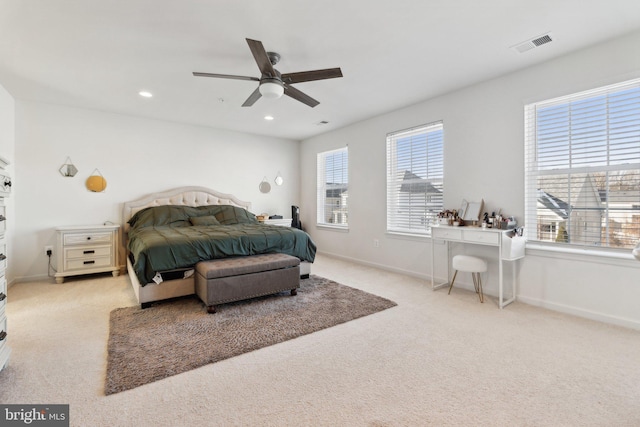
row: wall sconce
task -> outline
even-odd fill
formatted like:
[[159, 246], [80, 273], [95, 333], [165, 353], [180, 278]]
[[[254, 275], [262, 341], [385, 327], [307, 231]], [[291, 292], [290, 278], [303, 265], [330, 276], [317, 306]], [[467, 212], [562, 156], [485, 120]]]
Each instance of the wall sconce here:
[[66, 160], [65, 162], [61, 167], [59, 170], [62, 176], [67, 177], [73, 177], [77, 174], [78, 170], [77, 169], [73, 164], [69, 156]]
[[107, 183], [103, 176], [101, 175], [100, 171], [96, 168], [92, 174], [92, 175], [87, 178], [86, 183], [86, 187], [89, 191], [96, 192], [102, 192], [106, 189]]
[[280, 173], [280, 171], [278, 171], [277, 175], [274, 180], [274, 181], [276, 185], [281, 186], [283, 183], [283, 178]]

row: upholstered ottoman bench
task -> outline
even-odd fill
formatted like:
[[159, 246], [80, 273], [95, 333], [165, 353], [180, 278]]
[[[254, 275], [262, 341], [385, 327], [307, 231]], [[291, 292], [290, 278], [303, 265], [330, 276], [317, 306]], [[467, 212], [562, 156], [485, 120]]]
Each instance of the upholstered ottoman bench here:
[[289, 289], [292, 295], [296, 295], [300, 284], [300, 259], [284, 254], [275, 253], [259, 255], [218, 259], [196, 263], [195, 282], [195, 289], [197, 296], [206, 304], [208, 313], [215, 313], [217, 305], [281, 292]]

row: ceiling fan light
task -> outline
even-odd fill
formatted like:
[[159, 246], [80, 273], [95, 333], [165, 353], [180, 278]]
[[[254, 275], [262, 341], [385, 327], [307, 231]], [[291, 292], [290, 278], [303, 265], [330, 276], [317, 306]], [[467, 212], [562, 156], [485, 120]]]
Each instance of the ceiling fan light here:
[[280, 98], [284, 93], [284, 87], [278, 83], [272, 82], [265, 82], [260, 84], [259, 88], [260, 94], [266, 98], [275, 99]]

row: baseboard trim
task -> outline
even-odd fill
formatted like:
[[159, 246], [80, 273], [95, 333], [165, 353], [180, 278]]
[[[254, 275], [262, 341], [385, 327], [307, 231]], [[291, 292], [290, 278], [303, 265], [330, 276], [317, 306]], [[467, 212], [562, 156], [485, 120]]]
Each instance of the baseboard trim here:
[[[530, 305], [543, 308], [550, 310], [596, 321], [603, 323], [616, 325], [637, 330], [640, 330], [640, 321], [611, 315], [584, 309], [564, 304], [556, 303], [526, 296], [516, 295], [516, 302], [520, 302]], [[392, 267], [382, 264], [365, 261], [359, 259], [321, 251], [317, 251], [321, 255], [380, 269], [413, 277], [430, 281], [432, 276], [416, 272]], [[468, 290], [473, 290], [472, 285], [456, 280], [456, 286]], [[495, 296], [489, 293], [484, 294], [490, 296]]]
[[336, 254], [322, 251], [318, 251], [317, 253], [325, 256], [366, 266], [377, 268], [383, 270], [401, 274], [421, 279], [427, 280], [431, 281], [431, 276], [425, 274], [407, 270], [391, 267], [387, 265], [375, 263], [370, 262], [359, 259]]
[[13, 279], [8, 283], [8, 287], [10, 287], [17, 283], [30, 282], [45, 280], [49, 279], [53, 280], [56, 279], [45, 274], [41, 274], [39, 275], [28, 276], [18, 277]]
[[584, 309], [573, 306], [542, 300], [541, 299], [517, 295], [517, 301], [530, 305], [548, 309], [559, 312], [604, 323], [640, 330], [640, 321], [611, 315]]

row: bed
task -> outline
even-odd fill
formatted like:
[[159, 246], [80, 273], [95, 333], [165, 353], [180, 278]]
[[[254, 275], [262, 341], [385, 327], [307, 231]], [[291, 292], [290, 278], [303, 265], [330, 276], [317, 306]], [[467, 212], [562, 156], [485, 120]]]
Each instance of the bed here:
[[243, 201], [234, 196], [204, 187], [189, 186], [152, 194], [123, 204], [123, 226], [127, 256], [127, 271], [138, 302], [144, 309], [155, 301], [195, 294], [195, 284], [193, 270], [197, 262], [226, 257], [255, 255], [265, 253], [283, 253], [301, 258], [300, 273], [302, 277], [308, 277], [315, 254], [315, 245], [306, 232], [295, 228], [261, 224], [250, 211], [252, 203]]

